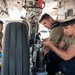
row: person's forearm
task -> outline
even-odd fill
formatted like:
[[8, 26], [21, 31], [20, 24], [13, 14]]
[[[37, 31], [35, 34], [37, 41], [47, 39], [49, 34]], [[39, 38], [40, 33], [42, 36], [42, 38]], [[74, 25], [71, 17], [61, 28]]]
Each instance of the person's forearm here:
[[68, 60], [68, 55], [66, 51], [61, 50], [54, 46], [55, 45], [50, 44], [50, 46], [49, 46], [53, 52], [55, 52], [58, 56], [64, 60]]

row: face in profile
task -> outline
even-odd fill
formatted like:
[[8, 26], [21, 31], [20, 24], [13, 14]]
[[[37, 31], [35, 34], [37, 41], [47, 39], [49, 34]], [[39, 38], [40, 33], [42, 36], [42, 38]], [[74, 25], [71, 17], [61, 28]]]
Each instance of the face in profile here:
[[63, 26], [64, 32], [66, 35], [71, 37], [72, 36], [73, 36], [75, 30], [75, 26], [73, 25], [74, 26], [69, 25], [64, 27]]
[[41, 21], [42, 25], [43, 25], [47, 28], [50, 28], [51, 26], [51, 20], [49, 19], [44, 19], [43, 21], [42, 19], [42, 23]]

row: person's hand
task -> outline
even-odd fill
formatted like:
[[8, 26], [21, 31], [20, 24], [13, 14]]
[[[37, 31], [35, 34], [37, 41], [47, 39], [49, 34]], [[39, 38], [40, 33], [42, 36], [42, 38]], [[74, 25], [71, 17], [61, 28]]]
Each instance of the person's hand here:
[[50, 40], [46, 39], [42, 39], [42, 43], [44, 46], [48, 46], [48, 48], [50, 44]]

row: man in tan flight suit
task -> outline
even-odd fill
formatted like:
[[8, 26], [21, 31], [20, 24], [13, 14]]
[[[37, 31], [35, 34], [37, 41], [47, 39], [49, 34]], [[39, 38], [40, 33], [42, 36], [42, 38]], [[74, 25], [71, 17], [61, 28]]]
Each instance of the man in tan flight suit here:
[[[54, 20], [50, 15], [45, 13], [46, 14], [42, 15], [41, 19], [38, 21], [47, 28], [51, 30], [50, 33], [50, 38], [49, 36], [50, 41], [54, 42], [53, 43], [53, 44], [58, 45], [62, 39], [64, 34], [63, 29], [60, 25], [60, 22]], [[46, 64], [46, 70], [49, 74], [50, 69], [49, 71], [50, 68], [49, 66], [50, 60], [49, 61], [50, 56], [51, 51], [52, 52], [48, 46], [45, 46], [44, 51]], [[50, 75], [53, 75], [53, 74], [54, 73], [56, 72], [52, 72], [51, 71]], [[52, 58], [56, 58], [54, 56], [54, 54]], [[57, 73], [58, 69], [57, 71], [55, 67], [55, 70]], [[56, 59], [55, 61], [57, 61]], [[51, 68], [52, 70], [52, 67]], [[54, 70], [54, 67], [53, 68]], [[52, 74], [51, 74], [51, 73], [52, 73]]]

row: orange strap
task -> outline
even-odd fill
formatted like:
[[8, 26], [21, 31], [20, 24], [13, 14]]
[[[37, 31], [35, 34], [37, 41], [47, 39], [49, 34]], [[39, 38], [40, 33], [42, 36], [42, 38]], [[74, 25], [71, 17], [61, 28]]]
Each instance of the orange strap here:
[[42, 0], [38, 0], [38, 4], [41, 9], [42, 7]]

